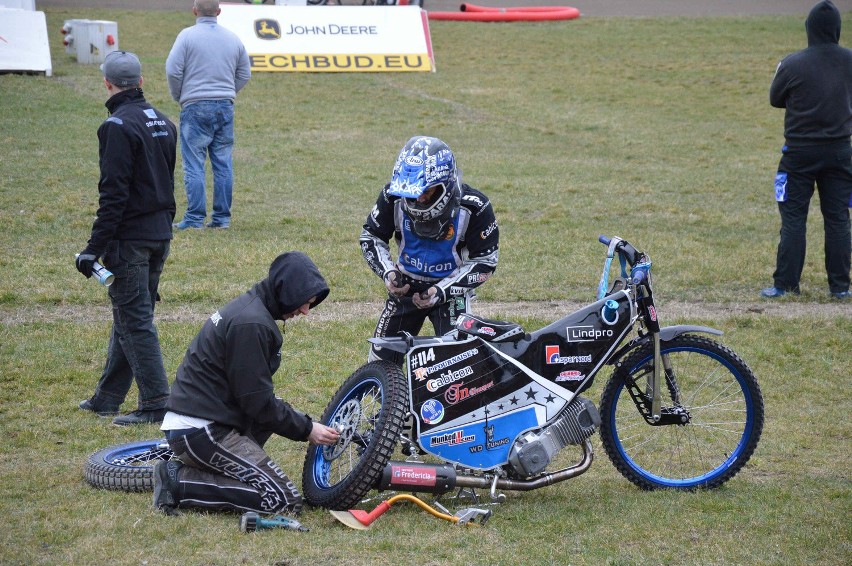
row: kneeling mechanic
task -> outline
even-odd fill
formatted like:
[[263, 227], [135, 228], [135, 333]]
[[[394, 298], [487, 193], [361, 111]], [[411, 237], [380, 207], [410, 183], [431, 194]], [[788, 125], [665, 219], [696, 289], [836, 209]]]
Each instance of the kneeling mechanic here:
[[311, 259], [300, 251], [280, 254], [272, 263], [267, 277], [217, 311], [207, 320], [187, 350], [171, 389], [162, 427], [176, 458], [156, 464], [154, 472], [154, 507], [173, 515], [178, 507], [246, 511], [270, 514], [298, 514], [304, 501], [296, 486], [262, 448], [272, 434], [318, 445], [333, 445], [340, 437], [336, 430], [316, 422], [275, 395], [272, 378], [281, 363], [282, 334], [276, 322], [307, 314], [324, 300], [329, 292], [328, 285]]

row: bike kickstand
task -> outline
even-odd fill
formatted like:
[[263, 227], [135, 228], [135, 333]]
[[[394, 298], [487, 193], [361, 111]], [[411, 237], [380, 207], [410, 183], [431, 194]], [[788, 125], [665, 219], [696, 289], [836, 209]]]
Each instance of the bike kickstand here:
[[492, 482], [490, 489], [490, 495], [492, 502], [497, 503], [502, 503], [506, 498], [505, 494], [500, 493], [500, 494], [496, 493], [496, 489], [499, 476], [495, 475]]

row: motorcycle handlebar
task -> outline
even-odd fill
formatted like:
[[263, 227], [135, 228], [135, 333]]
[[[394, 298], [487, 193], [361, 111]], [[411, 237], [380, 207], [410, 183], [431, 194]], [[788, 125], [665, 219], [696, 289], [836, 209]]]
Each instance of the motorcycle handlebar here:
[[[632, 268], [642, 257], [644, 255], [626, 241], [622, 240], [616, 245], [616, 251], [624, 257]], [[598, 240], [605, 245], [609, 246], [612, 239], [604, 235], [600, 235]]]
[[632, 282], [635, 285], [640, 285], [643, 281], [647, 279], [647, 272], [643, 270], [638, 270], [633, 277]]

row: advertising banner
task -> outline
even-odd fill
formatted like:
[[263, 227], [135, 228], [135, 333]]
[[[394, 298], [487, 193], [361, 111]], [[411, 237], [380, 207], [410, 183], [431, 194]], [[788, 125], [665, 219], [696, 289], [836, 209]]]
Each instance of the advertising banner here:
[[282, 6], [223, 4], [218, 22], [238, 35], [243, 42], [250, 56], [252, 72], [423, 72], [435, 70], [427, 14], [418, 6]]

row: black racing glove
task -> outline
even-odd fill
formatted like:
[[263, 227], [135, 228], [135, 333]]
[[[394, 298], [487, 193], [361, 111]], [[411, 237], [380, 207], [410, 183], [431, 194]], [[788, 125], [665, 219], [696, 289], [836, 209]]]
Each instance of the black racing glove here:
[[390, 294], [396, 297], [401, 297], [407, 294], [410, 288], [410, 284], [406, 283], [403, 283], [403, 278], [401, 272], [395, 269], [394, 269], [387, 272], [383, 278], [387, 289]]
[[75, 261], [76, 269], [87, 278], [92, 277], [93, 265], [98, 260], [98, 255], [94, 253], [87, 247], [87, 248], [80, 252], [77, 256]]
[[415, 293], [412, 297], [413, 302], [418, 309], [427, 309], [439, 304], [442, 304], [446, 299], [445, 293], [437, 286], [433, 285], [421, 293]]

